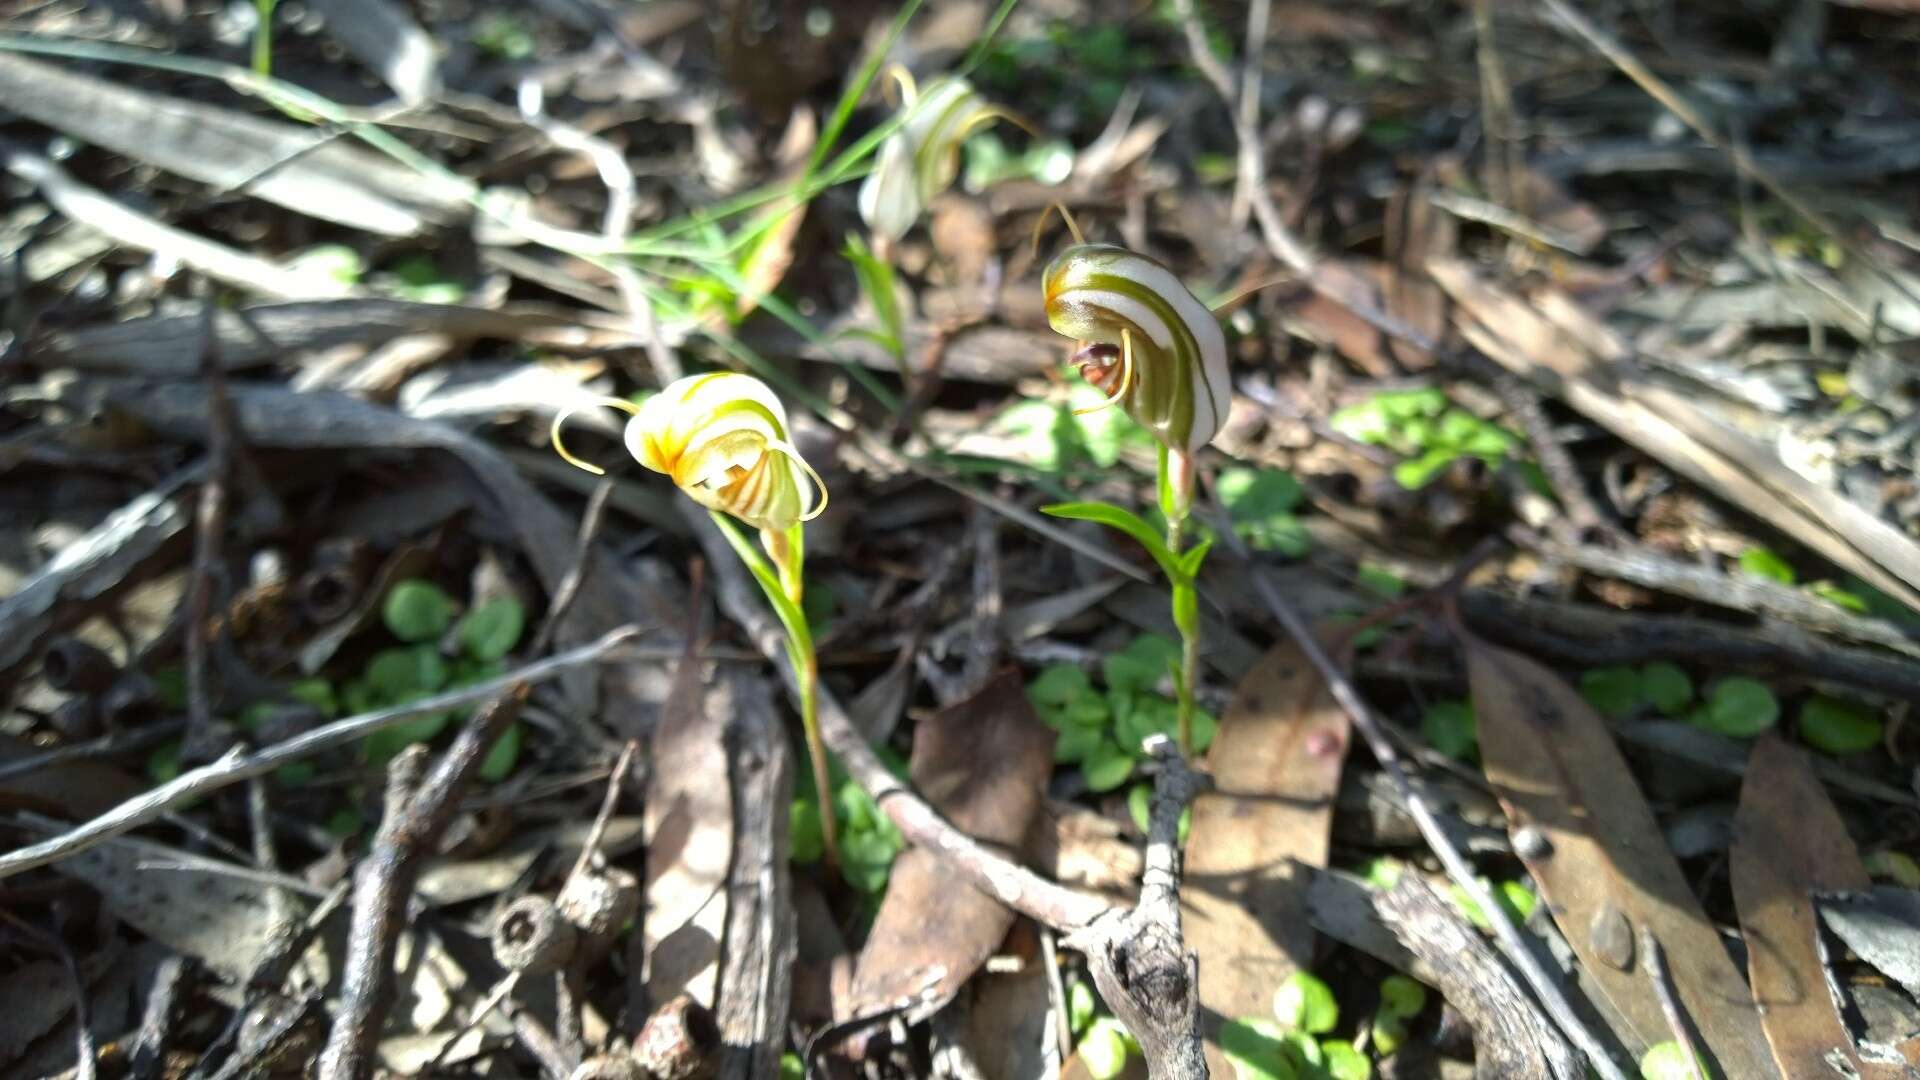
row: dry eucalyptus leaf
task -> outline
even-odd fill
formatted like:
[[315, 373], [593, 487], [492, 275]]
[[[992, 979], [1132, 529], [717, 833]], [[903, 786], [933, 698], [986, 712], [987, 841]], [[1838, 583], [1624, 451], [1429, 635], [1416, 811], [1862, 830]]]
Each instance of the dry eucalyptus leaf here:
[[[1350, 735], [1348, 719], [1297, 645], [1288, 642], [1268, 652], [1241, 683], [1221, 720], [1207, 758], [1216, 788], [1194, 801], [1181, 893], [1185, 942], [1199, 957], [1199, 998], [1202, 1009], [1224, 1020], [1269, 1013], [1275, 989], [1288, 976], [1311, 965], [1313, 937], [1305, 903], [1309, 881], [1298, 867], [1327, 865], [1335, 800]], [[1210, 1033], [1208, 1054], [1216, 1075], [1231, 1074]]]
[[1824, 958], [1811, 894], [1817, 891], [1865, 889], [1871, 883], [1842, 821], [1798, 750], [1771, 733], [1759, 739], [1748, 762], [1731, 854], [1731, 880], [1748, 957], [1748, 975], [1763, 1027], [1781, 1072], [1791, 1077], [1830, 1075], [1833, 1061], [1844, 1061], [1861, 1077], [1897, 1080], [1898, 1073], [1862, 1060], [1839, 1013]]
[[1533, 660], [1469, 637], [1464, 640], [1485, 773], [1507, 811], [1510, 830], [1534, 829], [1549, 841], [1523, 857], [1556, 923], [1604, 994], [1642, 1044], [1635, 1052], [1671, 1038], [1641, 957], [1619, 946], [1649, 928], [1665, 951], [1674, 989], [1726, 1076], [1769, 1076], [1772, 1063], [1745, 983], [1663, 839], [1662, 832], [1602, 719], [1571, 687]]

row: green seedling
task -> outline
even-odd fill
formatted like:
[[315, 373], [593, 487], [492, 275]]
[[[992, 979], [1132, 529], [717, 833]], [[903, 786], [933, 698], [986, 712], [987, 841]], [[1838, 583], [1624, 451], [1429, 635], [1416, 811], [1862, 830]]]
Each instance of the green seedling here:
[[1076, 1053], [1093, 1080], [1114, 1080], [1125, 1072], [1127, 1060], [1137, 1049], [1131, 1035], [1118, 1020], [1108, 1016], [1095, 1018], [1076, 1046]]
[[1306, 554], [1311, 544], [1306, 528], [1293, 513], [1305, 495], [1301, 485], [1291, 474], [1281, 470], [1236, 467], [1222, 470], [1215, 483], [1220, 502], [1227, 511], [1235, 532], [1251, 549], [1297, 557]]
[[1330, 987], [1323, 980], [1305, 971], [1296, 971], [1281, 984], [1274, 996], [1273, 1009], [1276, 1020], [1286, 1029], [1314, 1035], [1324, 1034], [1334, 1029], [1339, 1019], [1338, 1004]]
[[1421, 721], [1422, 735], [1435, 750], [1462, 761], [1472, 761], [1478, 756], [1477, 721], [1471, 705], [1464, 701], [1453, 700], [1434, 703], [1423, 710]]
[[1322, 1040], [1319, 1045], [1325, 1059], [1324, 1067], [1328, 1080], [1371, 1080], [1373, 1073], [1372, 1062], [1349, 1042], [1345, 1040]]
[[1276, 1022], [1264, 1017], [1233, 1019], [1222, 1024], [1218, 1034], [1218, 1045], [1235, 1073], [1237, 1080], [1301, 1080], [1289, 1050], [1292, 1045], [1288, 1031]]
[[[904, 846], [904, 840], [897, 828], [860, 785], [833, 765], [831, 769], [833, 804], [839, 831], [839, 872], [848, 885], [870, 900], [877, 900], [885, 891], [892, 863]], [[805, 777], [790, 807], [790, 857], [796, 864], [811, 864], [819, 861], [827, 854], [820, 804], [811, 777]], [[879, 753], [897, 775], [905, 776], [905, 765], [884, 748]]]
[[[1175, 672], [1180, 647], [1159, 635], [1143, 635], [1124, 649], [1105, 658], [1101, 664], [1105, 692], [1097, 691], [1086, 673], [1070, 665], [1054, 665], [1042, 670], [1028, 686], [1028, 696], [1040, 718], [1059, 733], [1055, 746], [1055, 761], [1079, 765], [1088, 788], [1096, 792], [1115, 791], [1134, 774], [1142, 755], [1141, 744], [1152, 734], [1172, 735], [1178, 726], [1178, 705], [1159, 690]], [[1196, 753], [1209, 746], [1218, 725], [1211, 715], [1198, 710], [1192, 720]]]
[[1827, 753], [1837, 755], [1859, 753], [1880, 746], [1883, 736], [1883, 724], [1878, 715], [1861, 705], [1821, 695], [1814, 695], [1801, 706], [1798, 729], [1801, 739], [1810, 745]]
[[535, 51], [535, 39], [525, 19], [511, 10], [496, 9], [480, 14], [472, 23], [469, 38], [475, 47], [497, 60], [515, 62], [531, 58]]
[[1671, 1040], [1652, 1045], [1642, 1057], [1639, 1064], [1642, 1080], [1703, 1080], [1713, 1080], [1714, 1075], [1705, 1060], [1694, 1054], [1690, 1063], [1688, 1053], [1678, 1042]]
[[1426, 1007], [1428, 996], [1427, 988], [1417, 981], [1405, 975], [1395, 974], [1384, 977], [1379, 986], [1379, 1012], [1405, 1020], [1419, 1015]]
[[1796, 574], [1792, 566], [1780, 556], [1767, 548], [1759, 546], [1751, 546], [1744, 550], [1737, 560], [1742, 572], [1750, 576], [1790, 586], [1796, 583]]
[[[1144, 782], [1135, 784], [1128, 792], [1128, 807], [1130, 816], [1142, 834], [1149, 832], [1151, 811], [1152, 785]], [[1191, 805], [1183, 808], [1177, 823], [1177, 844], [1184, 846], [1189, 834], [1191, 823]]]
[[1773, 727], [1779, 717], [1779, 704], [1772, 692], [1763, 684], [1748, 677], [1730, 677], [1718, 681], [1709, 688], [1706, 699], [1689, 717], [1691, 722], [1720, 734], [1738, 738], [1751, 738]]
[[1335, 411], [1328, 420], [1335, 430], [1360, 442], [1382, 446], [1408, 458], [1394, 469], [1395, 479], [1406, 489], [1423, 488], [1460, 457], [1471, 456], [1496, 466], [1519, 457], [1524, 443], [1517, 435], [1453, 405], [1438, 388], [1380, 392], [1367, 400]]
[[[1518, 881], [1503, 881], [1493, 885], [1482, 877], [1479, 882], [1490, 890], [1495, 900], [1516, 924], [1524, 924], [1537, 906], [1537, 897], [1530, 888]], [[1469, 922], [1484, 932], [1492, 932], [1492, 924], [1481, 908], [1478, 901], [1465, 889], [1456, 884], [1449, 887], [1449, 894]]]
[[1920, 863], [1905, 853], [1889, 850], [1883, 850], [1864, 855], [1863, 862], [1870, 874], [1876, 878], [1891, 881], [1904, 888], [1920, 890]]
[[452, 598], [440, 587], [423, 579], [408, 579], [397, 583], [389, 590], [382, 603], [382, 616], [387, 629], [402, 642], [425, 642], [438, 640], [452, 624], [455, 608]]
[[1582, 673], [1579, 686], [1583, 698], [1604, 716], [1614, 719], [1628, 718], [1644, 707], [1649, 707], [1666, 716], [1678, 716], [1693, 699], [1694, 690], [1692, 681], [1682, 669], [1670, 663], [1656, 662], [1637, 668], [1618, 666], [1593, 669]]

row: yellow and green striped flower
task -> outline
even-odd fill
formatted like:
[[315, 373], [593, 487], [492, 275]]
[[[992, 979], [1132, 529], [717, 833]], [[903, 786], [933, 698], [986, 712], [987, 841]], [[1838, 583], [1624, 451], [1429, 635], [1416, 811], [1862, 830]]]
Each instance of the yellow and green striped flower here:
[[909, 73], [896, 66], [890, 72], [901, 88], [903, 122], [882, 144], [872, 169], [858, 192], [858, 210], [864, 222], [879, 236], [895, 242], [909, 230], [930, 201], [952, 184], [958, 172], [961, 145], [974, 130], [1008, 114], [984, 102], [966, 80], [955, 77], [937, 78], [920, 91]]
[[1079, 244], [1064, 252], [1048, 266], [1044, 278], [1045, 307], [1053, 330], [1083, 343], [1075, 358], [1083, 374], [1171, 451], [1187, 455], [1211, 441], [1226, 419], [1231, 401], [1225, 338], [1214, 315], [1158, 260], [1109, 244]]
[[[633, 414], [623, 433], [627, 449], [644, 467], [669, 475], [681, 490], [700, 505], [725, 512], [762, 531], [780, 533], [819, 514], [826, 506], [827, 492], [817, 473], [804, 461], [789, 439], [787, 415], [781, 402], [765, 384], [751, 376], [730, 372], [690, 375], [672, 383], [638, 407], [619, 398], [605, 398], [605, 403]], [[604, 471], [567, 453], [558, 436], [567, 413], [560, 414], [553, 422], [553, 446], [570, 462], [597, 474]]]

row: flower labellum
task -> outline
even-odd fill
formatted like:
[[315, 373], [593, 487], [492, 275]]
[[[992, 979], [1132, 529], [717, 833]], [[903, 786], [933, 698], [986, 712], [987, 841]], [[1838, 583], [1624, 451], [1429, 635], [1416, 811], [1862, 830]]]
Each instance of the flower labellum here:
[[858, 209], [863, 221], [879, 236], [896, 242], [910, 229], [928, 203], [953, 183], [958, 171], [961, 145], [974, 130], [1008, 114], [982, 101], [967, 80], [954, 77], [936, 78], [921, 93], [908, 72], [897, 66], [890, 71], [902, 89], [901, 124], [880, 146], [873, 168], [858, 192]]
[[1107, 394], [1170, 451], [1187, 455], [1210, 442], [1224, 424], [1230, 405], [1229, 371], [1224, 336], [1214, 316], [1169, 269], [1154, 259], [1110, 244], [1079, 244], [1063, 252], [1048, 266], [1043, 280], [1045, 307], [1053, 330], [1084, 343], [1074, 358], [1087, 380]]
[[[700, 505], [725, 512], [762, 531], [780, 533], [817, 516], [826, 507], [827, 488], [790, 442], [785, 408], [769, 388], [755, 377], [731, 372], [694, 374], [675, 381], [637, 408], [625, 400], [609, 398], [604, 403], [634, 413], [623, 434], [627, 449], [644, 467], [669, 475], [681, 490]], [[597, 474], [603, 471], [570, 455], [559, 442], [559, 429], [567, 414], [562, 413], [553, 423], [553, 446], [569, 461]]]

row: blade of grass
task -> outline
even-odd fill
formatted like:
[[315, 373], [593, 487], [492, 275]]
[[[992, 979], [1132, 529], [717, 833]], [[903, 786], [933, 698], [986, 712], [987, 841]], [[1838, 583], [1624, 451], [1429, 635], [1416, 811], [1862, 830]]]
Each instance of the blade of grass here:
[[895, 17], [882, 43], [872, 54], [843, 93], [809, 160], [806, 174], [814, 174], [824, 162], [878, 73], [887, 56], [920, 6], [922, 0], [908, 0]]

